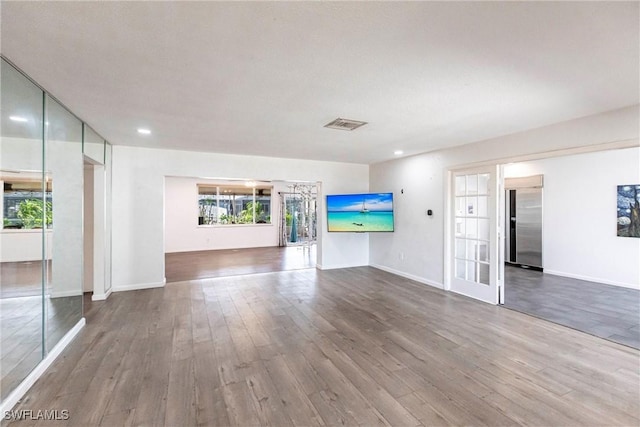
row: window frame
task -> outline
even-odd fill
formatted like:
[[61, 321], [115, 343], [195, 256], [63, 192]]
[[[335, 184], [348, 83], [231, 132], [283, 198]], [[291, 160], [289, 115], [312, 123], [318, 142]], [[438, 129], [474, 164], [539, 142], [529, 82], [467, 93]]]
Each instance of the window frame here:
[[[259, 226], [273, 226], [272, 218], [273, 185], [265, 183], [253, 184], [249, 185], [247, 180], [244, 184], [236, 183], [197, 183], [198, 227]], [[241, 215], [246, 211], [249, 203], [252, 209], [251, 216], [251, 222], [240, 221]], [[262, 206], [267, 206], [266, 219], [261, 219], [261, 214], [255, 212], [258, 204]], [[257, 197], [266, 197], [259, 192], [267, 192], [268, 203], [261, 202]], [[205, 206], [210, 206], [215, 213], [206, 211]], [[210, 200], [212, 203], [202, 204], [202, 200]], [[241, 200], [236, 200], [236, 196], [240, 196]], [[223, 208], [225, 213], [220, 213]]]

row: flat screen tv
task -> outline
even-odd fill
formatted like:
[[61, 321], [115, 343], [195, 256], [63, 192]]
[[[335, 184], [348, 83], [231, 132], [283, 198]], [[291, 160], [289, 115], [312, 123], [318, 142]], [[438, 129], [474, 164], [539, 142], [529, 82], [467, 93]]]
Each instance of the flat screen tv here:
[[394, 232], [393, 193], [368, 193], [366, 194], [354, 194], [332, 195], [327, 195], [327, 219], [329, 232]]

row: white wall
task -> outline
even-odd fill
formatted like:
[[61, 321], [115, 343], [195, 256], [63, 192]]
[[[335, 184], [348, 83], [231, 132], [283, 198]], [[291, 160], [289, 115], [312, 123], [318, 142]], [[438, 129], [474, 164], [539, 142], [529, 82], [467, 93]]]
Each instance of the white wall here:
[[617, 237], [616, 191], [618, 185], [640, 183], [640, 148], [624, 149], [560, 157], [506, 165], [504, 172], [505, 177], [517, 177], [544, 174], [543, 205], [543, 261], [545, 272], [587, 280], [640, 289], [640, 239]]
[[282, 183], [274, 183], [271, 202], [271, 213], [272, 224], [210, 226], [198, 226], [198, 184], [214, 184], [221, 181], [194, 178], [166, 177], [165, 182], [165, 244], [165, 252], [179, 252], [222, 249], [263, 247], [278, 246], [278, 229], [277, 214], [279, 210], [279, 200], [278, 191], [286, 191], [286, 185]]
[[50, 286], [51, 295], [55, 297], [73, 296], [82, 295], [83, 234], [82, 219], [83, 208], [82, 204], [83, 188], [83, 158], [80, 144], [75, 142], [57, 141], [47, 141], [47, 169], [51, 171], [52, 183], [53, 231], [52, 254], [52, 282]]
[[[543, 153], [552, 153], [584, 146], [594, 147], [621, 141], [638, 145], [638, 136], [640, 107], [635, 106], [565, 122], [525, 132], [514, 134], [477, 143], [376, 164], [370, 167], [370, 191], [393, 191], [396, 204], [396, 233], [370, 235], [370, 264], [439, 287], [444, 284], [445, 210], [446, 177], [449, 168], [483, 162], [498, 164], [509, 159], [521, 160], [527, 156], [539, 156]], [[431, 218], [425, 214], [425, 209], [432, 209], [434, 214]], [[404, 260], [399, 259], [401, 251], [404, 255]], [[404, 194], [399, 193], [404, 188]]]
[[[370, 189], [376, 192], [392, 191], [394, 195], [394, 209], [395, 229], [394, 233], [373, 233], [370, 237], [370, 264], [438, 287], [442, 287], [442, 277], [444, 221], [444, 157], [437, 152], [429, 155], [417, 156], [372, 166]], [[425, 212], [430, 208], [434, 214], [428, 217]]]
[[[0, 262], [42, 261], [42, 229], [5, 229], [0, 232]], [[46, 259], [51, 259], [52, 255], [51, 244], [47, 244]], [[46, 230], [47, 236], [46, 242], [51, 242], [52, 230]]]
[[112, 270], [114, 291], [157, 286], [161, 286], [164, 280], [165, 222], [164, 214], [165, 176], [216, 178], [320, 182], [318, 200], [319, 219], [318, 224], [318, 263], [320, 268], [333, 268], [364, 265], [368, 264], [369, 235], [357, 233], [326, 233], [324, 195], [329, 194], [368, 191], [369, 166], [351, 164], [249, 156], [228, 155], [119, 146], [113, 146], [112, 228]]

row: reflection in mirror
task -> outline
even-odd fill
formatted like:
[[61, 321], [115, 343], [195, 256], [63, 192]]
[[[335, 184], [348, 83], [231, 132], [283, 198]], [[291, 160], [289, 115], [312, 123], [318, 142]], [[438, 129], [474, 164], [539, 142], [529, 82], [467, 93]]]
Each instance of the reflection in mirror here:
[[82, 122], [47, 95], [46, 104], [47, 121], [45, 137], [45, 161], [47, 170], [45, 177], [52, 190], [52, 213], [53, 231], [45, 235], [45, 246], [51, 255], [46, 278], [45, 290], [46, 305], [45, 340], [46, 350], [50, 351], [60, 340], [82, 317], [82, 207], [83, 185], [82, 148]]
[[83, 311], [82, 274], [83, 251], [82, 238], [83, 158], [82, 148], [83, 123], [74, 116], [8, 63], [2, 58], [1, 83], [1, 105], [0, 182], [2, 189], [0, 197], [0, 306], [0, 399], [4, 401], [65, 335], [81, 320]]
[[[2, 215], [0, 227], [0, 400], [4, 402], [46, 356], [72, 331], [82, 326], [83, 306], [83, 264], [84, 254], [83, 233], [84, 161], [104, 168], [103, 163], [107, 162], [106, 202], [110, 204], [111, 184], [111, 145], [10, 64], [2, 57], [1, 62], [0, 155], [0, 211]], [[106, 257], [110, 274], [110, 239]], [[105, 250], [98, 244], [97, 250]]]
[[88, 157], [95, 162], [100, 164], [104, 164], [105, 160], [105, 140], [96, 133], [92, 128], [85, 124], [84, 125], [84, 134], [83, 151], [84, 155]]
[[[43, 275], [46, 270], [43, 259], [43, 234], [52, 232], [47, 227], [47, 207], [51, 198], [51, 190], [43, 181], [42, 127], [43, 109], [43, 92], [19, 72], [3, 60], [1, 72], [1, 104], [0, 181], [3, 187], [1, 204], [2, 220], [0, 234], [0, 395], [3, 401], [8, 395], [33, 369], [41, 360], [44, 354], [43, 339], [43, 295], [42, 291]], [[51, 254], [45, 253], [47, 263]]]
[[48, 181], [43, 194], [42, 174], [25, 172], [19, 173], [14, 173], [10, 171], [3, 171], [3, 229], [8, 230], [25, 229], [23, 230], [41, 229], [45, 223], [47, 229], [52, 229], [52, 201], [51, 182]]

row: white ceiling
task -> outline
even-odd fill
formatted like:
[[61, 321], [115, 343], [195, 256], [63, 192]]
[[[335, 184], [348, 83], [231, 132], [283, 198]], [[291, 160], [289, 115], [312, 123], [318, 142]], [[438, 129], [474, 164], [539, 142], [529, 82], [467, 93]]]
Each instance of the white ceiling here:
[[[264, 2], [1, 2], [2, 54], [14, 62], [113, 144], [363, 163], [374, 163], [394, 157], [393, 151], [400, 149], [407, 155], [473, 142], [639, 103], [640, 26], [638, 2]], [[367, 125], [351, 132], [322, 127], [337, 117], [367, 121]], [[145, 137], [136, 133], [138, 127], [149, 127], [153, 134]]]

